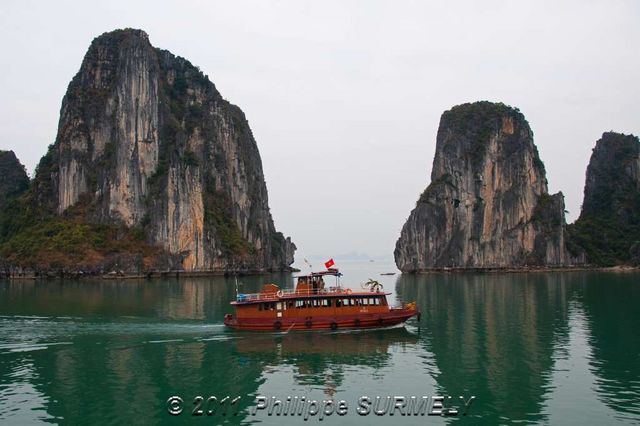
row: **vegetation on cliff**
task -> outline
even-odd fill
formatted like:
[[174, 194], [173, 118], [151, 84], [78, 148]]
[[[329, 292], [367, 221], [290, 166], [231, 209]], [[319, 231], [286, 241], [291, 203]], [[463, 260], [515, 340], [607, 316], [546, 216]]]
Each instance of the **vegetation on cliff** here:
[[13, 151], [4, 151], [0, 150], [0, 210], [4, 209], [8, 203], [20, 195], [28, 189], [29, 183], [29, 179], [24, 167], [16, 157]]
[[158, 256], [168, 256], [161, 248], [150, 244], [146, 241], [144, 233], [140, 227], [129, 228], [121, 224], [106, 224], [87, 221], [89, 211], [94, 207], [86, 196], [79, 202], [61, 215], [49, 214], [32, 208], [32, 192], [26, 192], [21, 198], [15, 199], [7, 211], [12, 217], [2, 223], [2, 234], [0, 238], [0, 263], [6, 268], [12, 265], [31, 270], [37, 273], [71, 273], [78, 271], [101, 273], [124, 269], [130, 272], [142, 272], [157, 266]]
[[608, 132], [603, 134], [593, 151], [587, 170], [583, 204], [580, 216], [576, 222], [568, 227], [568, 231], [577, 244], [585, 249], [589, 263], [599, 266], [611, 266], [621, 264], [633, 264], [640, 265], [640, 258], [635, 254], [640, 243], [640, 142], [637, 136]]
[[[532, 134], [528, 123], [525, 117], [518, 108], [509, 106], [499, 102], [479, 101], [455, 106], [442, 114], [440, 128], [456, 134], [458, 138], [468, 139], [469, 147], [468, 151], [475, 169], [480, 166], [484, 160], [489, 139], [499, 133], [503, 126], [503, 119], [508, 118], [512, 119], [515, 127], [526, 130]], [[518, 143], [518, 135], [514, 135], [512, 144], [505, 144], [505, 148], [511, 153], [519, 149]], [[544, 172], [544, 165], [536, 155], [538, 167]], [[537, 155], [537, 149], [534, 145], [535, 150]]]
[[22, 210], [18, 201], [21, 195], [26, 192], [29, 186], [29, 179], [24, 167], [16, 157], [13, 151], [0, 151], [0, 243], [16, 231], [17, 226], [16, 222], [22, 220], [23, 216]]

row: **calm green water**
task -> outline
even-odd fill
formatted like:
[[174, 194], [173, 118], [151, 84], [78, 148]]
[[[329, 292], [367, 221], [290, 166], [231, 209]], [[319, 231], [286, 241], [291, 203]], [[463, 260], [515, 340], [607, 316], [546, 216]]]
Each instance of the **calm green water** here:
[[[570, 273], [491, 275], [378, 276], [392, 266], [378, 263], [342, 264], [346, 283], [358, 283], [369, 277], [382, 278], [395, 301], [417, 301], [423, 316], [419, 324], [413, 319], [405, 328], [378, 331], [272, 334], [226, 331], [221, 322], [234, 295], [232, 279], [218, 278], [118, 282], [88, 281], [0, 283], [0, 423], [121, 424], [294, 424], [319, 423], [318, 415], [305, 422], [301, 416], [269, 416], [264, 410], [251, 415], [257, 394], [276, 397], [299, 396], [319, 400], [345, 400], [349, 406], [346, 416], [328, 415], [320, 424], [481, 424], [524, 424], [579, 425], [640, 424], [640, 274]], [[356, 414], [358, 398], [362, 396], [454, 396], [446, 405], [461, 407], [458, 396], [476, 397], [465, 416], [446, 417]], [[193, 399], [197, 396], [241, 396], [236, 414], [192, 417]], [[264, 281], [291, 282], [290, 275], [243, 278], [242, 292], [256, 290]], [[174, 394], [184, 398], [184, 412], [179, 416], [168, 415], [166, 400]]]

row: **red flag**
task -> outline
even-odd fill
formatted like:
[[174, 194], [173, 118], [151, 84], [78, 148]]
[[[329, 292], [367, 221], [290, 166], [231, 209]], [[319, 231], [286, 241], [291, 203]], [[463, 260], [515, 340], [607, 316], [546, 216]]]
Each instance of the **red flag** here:
[[332, 267], [335, 263], [333, 259], [332, 258], [330, 259], [326, 262], [325, 261], [325, 265], [326, 269], [328, 269]]

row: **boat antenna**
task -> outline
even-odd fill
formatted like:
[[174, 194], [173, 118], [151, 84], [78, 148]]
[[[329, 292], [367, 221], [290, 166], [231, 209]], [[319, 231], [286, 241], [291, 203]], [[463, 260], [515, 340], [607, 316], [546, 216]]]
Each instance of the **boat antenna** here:
[[305, 263], [309, 266], [310, 270], [310, 272], [313, 272], [313, 270], [312, 266], [306, 258], [303, 259]]

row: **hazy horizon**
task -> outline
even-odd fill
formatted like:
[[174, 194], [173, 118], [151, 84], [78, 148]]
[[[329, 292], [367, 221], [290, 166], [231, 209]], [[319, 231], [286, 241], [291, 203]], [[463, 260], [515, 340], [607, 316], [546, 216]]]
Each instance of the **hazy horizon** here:
[[93, 38], [105, 32], [128, 27], [146, 30], [152, 44], [187, 59], [206, 73], [225, 99], [239, 106], [246, 115], [259, 148], [276, 228], [292, 239], [299, 248], [296, 264], [305, 256], [357, 252], [376, 257], [391, 255], [401, 228], [429, 180], [440, 115], [454, 105], [481, 100], [500, 102], [519, 108], [533, 129], [534, 139], [547, 171], [550, 193], [564, 192], [569, 223], [579, 215], [586, 168], [594, 144], [606, 130], [640, 135], [640, 86], [637, 81], [640, 4], [634, 1], [602, 2], [458, 2], [446, 5], [405, 2], [358, 1], [348, 2], [224, 2], [136, 3], [114, 1], [91, 4], [67, 1], [45, 4], [28, 1], [4, 1], [0, 7], [2, 64], [0, 114], [3, 131], [0, 149], [13, 150], [30, 174], [56, 136], [61, 100]]

